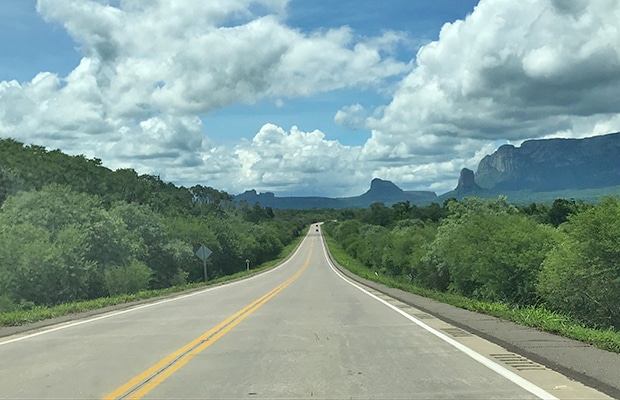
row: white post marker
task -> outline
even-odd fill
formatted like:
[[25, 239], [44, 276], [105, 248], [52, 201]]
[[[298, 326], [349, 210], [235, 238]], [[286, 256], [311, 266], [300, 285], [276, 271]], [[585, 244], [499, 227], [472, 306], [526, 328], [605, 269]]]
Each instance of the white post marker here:
[[206, 261], [212, 253], [212, 252], [209, 248], [204, 245], [200, 245], [202, 246], [197, 250], [195, 254], [199, 258], [203, 261], [204, 273], [204, 281], [206, 282], [208, 279]]

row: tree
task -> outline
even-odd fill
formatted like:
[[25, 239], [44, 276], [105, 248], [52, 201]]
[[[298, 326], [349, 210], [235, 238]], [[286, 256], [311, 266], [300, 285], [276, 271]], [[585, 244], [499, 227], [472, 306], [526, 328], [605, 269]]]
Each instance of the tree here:
[[434, 203], [424, 208], [420, 209], [421, 218], [426, 221], [439, 222], [448, 215], [447, 211], [445, 207], [441, 207], [438, 203]]
[[527, 206], [519, 207], [519, 211], [524, 215], [528, 216], [533, 219], [540, 223], [549, 223], [549, 208], [547, 205], [540, 203], [533, 203], [533, 202]]
[[370, 207], [367, 211], [365, 215], [362, 219], [362, 221], [368, 224], [383, 226], [387, 226], [391, 221], [390, 209], [385, 204], [381, 202], [377, 202], [370, 205]]
[[[91, 298], [106, 295], [103, 280], [103, 271], [108, 267], [127, 264], [136, 258], [142, 248], [139, 238], [131, 233], [121, 219], [112, 215], [103, 208], [98, 197], [72, 191], [69, 187], [54, 184], [37, 191], [22, 192], [7, 199], [3, 205], [0, 222], [7, 230], [29, 229], [28, 226], [36, 226], [47, 237], [36, 236], [41, 247], [30, 250], [21, 246], [13, 250], [22, 257], [21, 261], [30, 263], [32, 271], [54, 271], [55, 276], [46, 275], [50, 282], [62, 281], [68, 284], [66, 299], [70, 300], [77, 296]], [[76, 280], [61, 280], [62, 269], [56, 265], [63, 262], [78, 264], [76, 268], [81, 269], [85, 268], [89, 273]], [[76, 287], [70, 286], [71, 282], [84, 286]], [[49, 301], [56, 302], [51, 296]], [[46, 251], [41, 250], [47, 245]], [[59, 289], [58, 294], [64, 291]], [[32, 259], [27, 261], [24, 257]]]
[[[187, 273], [187, 280], [191, 282], [201, 281], [203, 278], [203, 263], [193, 253], [203, 244], [210, 248], [215, 254], [206, 262], [210, 268], [214, 259], [221, 250], [215, 232], [217, 218], [204, 216], [198, 217], [176, 216], [169, 216], [163, 219], [164, 228], [169, 238], [176, 243], [183, 243], [187, 248], [191, 254], [186, 253], [187, 259], [181, 262], [180, 268]], [[181, 251], [175, 254], [181, 254]], [[177, 259], [181, 259], [180, 255]]]
[[555, 242], [556, 232], [550, 227], [541, 225], [522, 215], [503, 199], [484, 201], [477, 199], [468, 199], [463, 203], [450, 203], [449, 207], [453, 213], [440, 227], [436, 238], [431, 245], [425, 260], [438, 271], [438, 275], [449, 276], [449, 289], [463, 295], [487, 300], [504, 301], [515, 304], [530, 304], [536, 302], [536, 280], [545, 256]]
[[562, 226], [565, 232], [559, 244], [545, 258], [538, 282], [538, 288], [541, 296], [549, 307], [559, 311], [568, 313], [590, 324], [619, 328], [620, 324], [620, 261], [620, 228], [620, 202], [617, 198], [607, 197], [594, 207], [568, 217], [568, 222]]
[[[391, 276], [398, 278], [403, 278], [411, 282], [417, 274], [421, 260], [426, 253], [426, 249], [435, 237], [436, 229], [432, 224], [426, 225], [413, 222], [409, 225], [402, 224], [394, 228], [391, 232], [391, 245], [387, 248], [383, 255], [382, 266]], [[403, 220], [402, 222], [413, 220]]]
[[85, 254], [88, 250], [87, 236], [74, 226], [64, 227], [53, 240], [48, 232], [29, 223], [9, 227], [0, 221], [0, 291], [17, 303], [25, 301], [40, 305], [58, 304], [62, 302], [79, 300], [88, 298], [88, 282], [92, 274], [96, 273], [95, 263], [85, 260]]
[[194, 200], [200, 203], [209, 204], [213, 204], [217, 206], [223, 204], [232, 202], [235, 197], [223, 191], [218, 190], [211, 187], [207, 187], [200, 185], [195, 185], [190, 188], [190, 192], [193, 194]]
[[7, 167], [0, 166], [0, 207], [8, 196], [15, 193], [23, 186], [23, 182], [21, 178], [14, 171]]
[[208, 245], [215, 253], [208, 261], [211, 273], [216, 276], [237, 272], [245, 267], [245, 258], [259, 264], [278, 254], [313, 218], [336, 214], [296, 211], [284, 212], [266, 207], [237, 207], [228, 193], [197, 185], [189, 189], [161, 181], [159, 176], [139, 175], [132, 169], [120, 169], [114, 172], [102, 166], [100, 158], [90, 160], [83, 156], [68, 156], [57, 150], [48, 151], [42, 146], [25, 146], [13, 139], [0, 140], [0, 294], [0, 307], [7, 308], [16, 306], [22, 302], [41, 304], [107, 295], [110, 289], [119, 287], [123, 276], [146, 276], [139, 273], [142, 265], [149, 269], [149, 279], [140, 279], [142, 289], [147, 281], [150, 288], [161, 288], [202, 279], [202, 264], [193, 254], [200, 244]]
[[409, 200], [403, 202], [399, 202], [392, 205], [392, 215], [394, 220], [401, 220], [411, 218], [410, 214], [412, 210], [412, 206]]
[[556, 199], [549, 210], [548, 215], [548, 222], [552, 225], [557, 227], [568, 220], [568, 216], [577, 212], [578, 208], [576, 203], [574, 199], [569, 200], [563, 199]]

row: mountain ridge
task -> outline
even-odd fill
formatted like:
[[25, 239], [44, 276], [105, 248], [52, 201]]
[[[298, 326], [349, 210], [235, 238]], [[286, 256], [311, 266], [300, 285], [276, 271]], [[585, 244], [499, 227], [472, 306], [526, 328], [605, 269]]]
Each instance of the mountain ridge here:
[[[403, 190], [392, 182], [376, 178], [371, 181], [370, 189], [360, 196], [344, 198], [306, 197], [278, 197], [271, 193], [258, 194], [254, 191], [248, 191], [234, 198], [239, 201], [244, 199], [253, 205], [256, 201], [263, 207], [268, 206], [276, 208], [364, 208], [375, 202], [382, 202], [389, 206], [398, 202], [409, 201], [414, 204], [425, 205], [435, 202], [442, 202], [450, 198], [476, 197], [487, 198], [505, 195], [515, 202], [547, 201], [554, 196], [565, 196], [566, 190], [576, 194], [581, 193], [590, 200], [609, 194], [617, 194], [620, 189], [620, 132], [579, 139], [572, 138], [534, 139], [523, 142], [520, 146], [502, 145], [494, 152], [482, 158], [475, 172], [466, 168], [462, 168], [456, 189], [438, 196], [433, 192]], [[580, 197], [573, 194], [569, 197]]]
[[555, 190], [600, 188], [620, 185], [620, 132], [579, 139], [538, 139], [525, 141], [518, 147], [510, 145], [503, 145], [492, 154], [486, 156], [481, 160], [475, 173], [475, 179], [480, 186], [488, 189], [509, 191], [528, 190], [535, 192], [546, 192]]
[[350, 208], [365, 208], [376, 202], [381, 202], [389, 206], [395, 203], [409, 201], [415, 204], [429, 203], [437, 199], [436, 193], [428, 191], [405, 191], [390, 181], [374, 178], [371, 182], [370, 187], [366, 192], [358, 196], [337, 198], [321, 197], [316, 196], [284, 197], [279, 197], [271, 192], [259, 193], [255, 190], [248, 190], [241, 194], [235, 196], [235, 202], [245, 201], [250, 205], [257, 203], [264, 207], [269, 207], [283, 209], [296, 209], [331, 208], [335, 209]]

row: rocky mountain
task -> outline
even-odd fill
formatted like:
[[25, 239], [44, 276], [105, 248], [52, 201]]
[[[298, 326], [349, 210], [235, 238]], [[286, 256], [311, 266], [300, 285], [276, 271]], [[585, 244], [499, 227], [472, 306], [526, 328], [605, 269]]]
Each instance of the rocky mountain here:
[[501, 146], [496, 152], [483, 158], [479, 163], [474, 179], [481, 187], [501, 191], [512, 191], [529, 190], [535, 192], [547, 192], [559, 190], [601, 188], [620, 185], [620, 133], [604, 135], [581, 139], [551, 139], [526, 141], [519, 147], [508, 145]]
[[379, 201], [383, 201], [391, 199], [401, 199], [404, 195], [404, 191], [392, 182], [376, 178], [371, 181], [371, 185], [368, 191], [358, 197], [361, 199], [366, 199], [374, 202]]
[[479, 191], [482, 189], [475, 181], [475, 175], [473, 171], [466, 168], [463, 168], [461, 171], [457, 186], [455, 190], [456, 192], [469, 193]]
[[314, 209], [329, 208], [333, 209], [348, 208], [365, 208], [376, 202], [383, 202], [385, 205], [390, 206], [395, 203], [409, 201], [414, 204], [428, 204], [437, 199], [437, 195], [433, 192], [421, 191], [404, 191], [392, 182], [379, 179], [373, 179], [368, 191], [359, 196], [343, 198], [311, 197], [278, 197], [273, 193], [269, 192], [265, 193], [258, 193], [254, 190], [247, 191], [234, 197], [236, 202], [244, 201], [251, 205], [258, 203], [263, 207], [270, 207], [280, 209]]
[[489, 198], [503, 194], [516, 203], [528, 203], [532, 201], [552, 201], [556, 198], [564, 197], [585, 198], [595, 199], [603, 195], [617, 193], [620, 186], [620, 132], [581, 139], [549, 139], [524, 141], [520, 147], [505, 144], [492, 154], [486, 156], [481, 160], [475, 173], [465, 168], [461, 172], [457, 188], [438, 197], [435, 193], [420, 191], [404, 191], [392, 182], [373, 178], [369, 190], [360, 196], [344, 198], [306, 197], [278, 197], [271, 193], [258, 194], [253, 189], [235, 197], [236, 201], [246, 200], [250, 206], [258, 202], [261, 206], [284, 209], [341, 208], [365, 208], [376, 202], [382, 202], [389, 206], [398, 202], [409, 201], [413, 204], [426, 205], [435, 202], [440, 203], [449, 198], [461, 199], [467, 196]]
[[461, 199], [464, 197], [496, 197], [497, 193], [492, 190], [482, 188], [476, 183], [474, 171], [464, 168], [461, 171], [457, 186], [454, 190], [443, 194], [438, 199], [442, 202], [451, 198]]
[[341, 199], [346, 201], [353, 202], [359, 201], [359, 202], [371, 204], [375, 202], [382, 202], [389, 205], [399, 202], [408, 200], [413, 203], [417, 203], [427, 201], [431, 201], [437, 197], [434, 192], [422, 191], [404, 191], [392, 182], [376, 178], [371, 181], [371, 185], [368, 191], [358, 197], [353, 197]]

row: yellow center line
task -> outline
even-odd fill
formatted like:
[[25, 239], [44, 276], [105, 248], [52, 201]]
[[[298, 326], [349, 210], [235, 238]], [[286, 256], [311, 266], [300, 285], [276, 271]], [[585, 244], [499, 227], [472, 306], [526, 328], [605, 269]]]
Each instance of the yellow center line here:
[[271, 291], [240, 310], [197, 338], [164, 358], [149, 368], [104, 397], [103, 400], [124, 399], [133, 399], [137, 400], [142, 398], [162, 382], [177, 371], [194, 357], [227, 333], [246, 318], [298, 278], [308, 266], [314, 243], [313, 238], [308, 256], [303, 266], [294, 276]]

